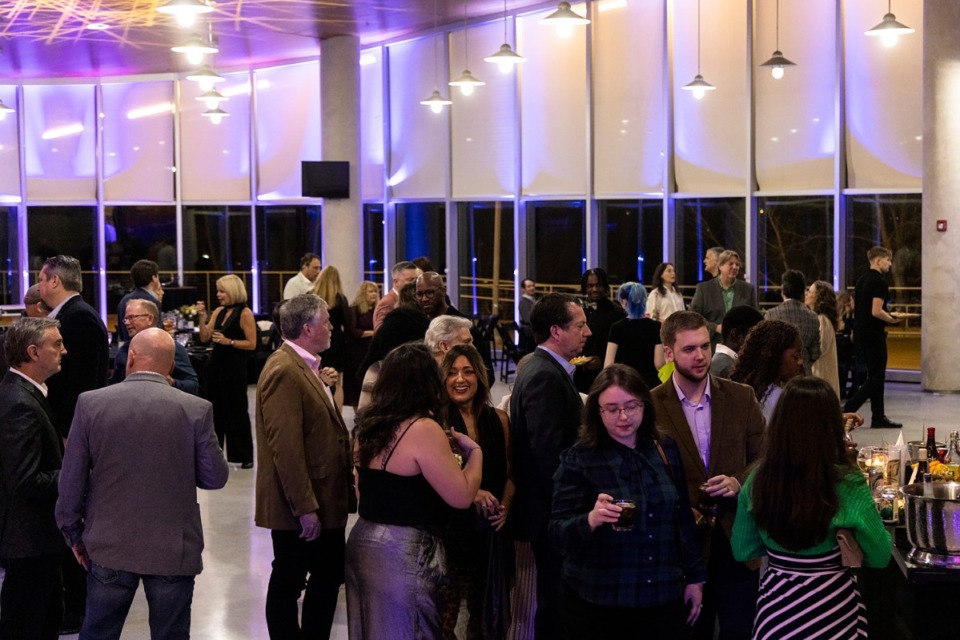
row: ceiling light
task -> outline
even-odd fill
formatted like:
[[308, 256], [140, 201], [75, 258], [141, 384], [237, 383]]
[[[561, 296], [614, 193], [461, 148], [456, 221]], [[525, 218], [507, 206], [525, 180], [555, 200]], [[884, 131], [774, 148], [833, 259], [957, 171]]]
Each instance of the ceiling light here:
[[196, 100], [203, 101], [208, 109], [217, 109], [221, 102], [229, 100], [229, 98], [218, 91], [214, 88], [212, 88], [196, 97]]
[[220, 50], [213, 44], [204, 40], [197, 34], [192, 34], [186, 42], [171, 47], [171, 51], [187, 54], [187, 60], [194, 64], [199, 64], [205, 54], [215, 54]]
[[590, 23], [589, 19], [578, 14], [573, 11], [569, 2], [561, 1], [555, 11], [541, 20], [541, 24], [559, 27], [565, 27], [585, 25]]
[[208, 65], [204, 65], [198, 70], [193, 72], [186, 76], [187, 80], [198, 82], [202, 90], [206, 91], [212, 88], [217, 83], [226, 81], [226, 78], [218, 74]]
[[444, 106], [453, 105], [452, 101], [442, 96], [436, 88], [432, 93], [430, 97], [420, 102], [421, 105], [429, 106], [432, 112], [438, 114], [442, 112]]
[[896, 20], [896, 16], [891, 11], [891, 6], [892, 0], [888, 0], [888, 11], [883, 17], [881, 22], [869, 30], [864, 33], [868, 36], [881, 37], [883, 45], [887, 47], [892, 47], [896, 45], [899, 36], [911, 34], [916, 31]]
[[[448, 83], [451, 86], [459, 87], [462, 95], [467, 96], [472, 95], [476, 86], [485, 86], [484, 82], [474, 77], [469, 69], [466, 67], [460, 77]], [[464, 36], [464, 62], [465, 68], [469, 63], [468, 37], [469, 33], [467, 25], [467, 5], [465, 1], [464, 6], [464, 28], [463, 32]]]
[[507, 2], [504, 0], [504, 16], [503, 20], [504, 30], [504, 44], [502, 44], [497, 52], [485, 58], [484, 61], [490, 63], [497, 64], [500, 71], [505, 74], [511, 72], [516, 65], [526, 62], [525, 58], [513, 51], [509, 43], [506, 42], [507, 38]]
[[698, 100], [702, 99], [707, 91], [711, 91], [716, 89], [716, 87], [705, 81], [700, 72], [700, 18], [701, 14], [700, 5], [700, 0], [698, 0], [697, 41], [697, 73], [693, 81], [682, 87], [683, 90], [692, 91], [694, 98]]
[[101, 22], [94, 22], [88, 23], [85, 27], [85, 29], [95, 31], [102, 31], [111, 28], [111, 25]]
[[217, 125], [221, 123], [223, 117], [229, 116], [229, 113], [223, 110], [218, 107], [208, 110], [202, 113], [202, 116], [210, 118], [210, 120], [213, 124]]
[[776, 1], [776, 47], [772, 57], [760, 65], [762, 67], [770, 67], [773, 79], [781, 79], [784, 74], [784, 66], [795, 66], [795, 63], [785, 58], [779, 48], [779, 0]]
[[197, 16], [214, 11], [212, 7], [199, 0], [169, 0], [165, 4], [157, 8], [157, 12], [174, 16], [180, 26], [188, 27], [193, 25]]

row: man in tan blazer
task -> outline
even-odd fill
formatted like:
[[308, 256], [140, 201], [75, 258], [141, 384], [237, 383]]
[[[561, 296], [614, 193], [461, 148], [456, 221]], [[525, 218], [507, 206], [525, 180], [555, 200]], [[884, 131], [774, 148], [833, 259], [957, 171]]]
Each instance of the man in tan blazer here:
[[[329, 348], [332, 328], [326, 303], [314, 294], [302, 294], [286, 302], [280, 309], [280, 328], [285, 342], [268, 359], [258, 381], [256, 402], [257, 466], [255, 523], [271, 530], [274, 558], [266, 599], [266, 622], [272, 640], [306, 637], [330, 637], [339, 589], [344, 580], [345, 537], [351, 470], [349, 435], [329, 388], [319, 379], [320, 353]], [[298, 622], [298, 599], [306, 584], [301, 618]]]
[[683, 311], [672, 314], [662, 325], [661, 334], [666, 360], [674, 362], [675, 368], [672, 378], [652, 391], [652, 396], [658, 427], [677, 442], [691, 505], [699, 505], [701, 484], [717, 504], [715, 522], [695, 509], [695, 518], [704, 524], [701, 529], [705, 556], [708, 560], [708, 578], [701, 612], [694, 629], [693, 638], [713, 640], [715, 621], [719, 618], [720, 640], [731, 640], [750, 637], [758, 591], [758, 572], [734, 560], [729, 540], [736, 512], [737, 497], [751, 465], [759, 456], [763, 427], [763, 417], [751, 387], [709, 375], [711, 363], [711, 344], [707, 321], [697, 312]]

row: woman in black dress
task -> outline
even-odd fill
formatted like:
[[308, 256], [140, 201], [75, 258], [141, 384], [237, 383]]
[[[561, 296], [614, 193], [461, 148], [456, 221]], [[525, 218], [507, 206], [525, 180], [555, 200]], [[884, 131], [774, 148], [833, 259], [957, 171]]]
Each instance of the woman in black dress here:
[[321, 354], [323, 367], [331, 367], [341, 374], [344, 370], [346, 351], [345, 331], [347, 315], [349, 304], [342, 291], [342, 286], [338, 270], [333, 265], [329, 265], [321, 271], [313, 292], [324, 300], [327, 304], [332, 327], [330, 347]]
[[628, 317], [615, 323], [610, 328], [604, 365], [606, 367], [616, 363], [628, 365], [635, 369], [641, 376], [648, 387], [653, 388], [659, 384], [658, 371], [665, 363], [664, 353], [660, 338], [661, 323], [645, 316], [647, 297], [646, 291], [642, 284], [634, 282], [622, 284], [617, 293], [617, 298]]
[[359, 285], [353, 304], [348, 308], [346, 328], [346, 355], [343, 379], [344, 399], [344, 405], [356, 407], [359, 399], [362, 378], [357, 371], [367, 352], [373, 336], [373, 312], [379, 300], [379, 290], [376, 284], [370, 281], [364, 281]]
[[221, 447], [225, 448], [228, 461], [241, 464], [244, 469], [253, 468], [253, 448], [247, 396], [247, 363], [250, 355], [257, 348], [255, 316], [246, 305], [247, 293], [244, 283], [237, 275], [222, 276], [216, 283], [216, 294], [220, 306], [208, 315], [203, 301], [197, 302], [196, 307], [199, 317], [199, 337], [202, 342], [214, 342], [206, 370], [206, 397], [213, 405], [214, 425]]

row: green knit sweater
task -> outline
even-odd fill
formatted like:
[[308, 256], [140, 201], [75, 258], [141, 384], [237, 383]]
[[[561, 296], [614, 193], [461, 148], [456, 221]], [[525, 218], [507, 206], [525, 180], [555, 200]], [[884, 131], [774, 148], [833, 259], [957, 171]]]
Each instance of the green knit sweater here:
[[877, 512], [872, 495], [862, 475], [858, 473], [850, 473], [837, 483], [839, 510], [830, 523], [826, 538], [820, 543], [812, 547], [798, 551], [789, 550], [776, 543], [766, 532], [759, 529], [754, 516], [752, 494], [755, 471], [746, 480], [739, 495], [738, 506], [731, 543], [734, 555], [739, 562], [766, 556], [766, 549], [802, 555], [811, 555], [827, 552], [836, 547], [836, 530], [842, 528], [852, 529], [856, 539], [864, 552], [863, 565], [870, 567], [885, 567], [891, 556], [891, 540]]

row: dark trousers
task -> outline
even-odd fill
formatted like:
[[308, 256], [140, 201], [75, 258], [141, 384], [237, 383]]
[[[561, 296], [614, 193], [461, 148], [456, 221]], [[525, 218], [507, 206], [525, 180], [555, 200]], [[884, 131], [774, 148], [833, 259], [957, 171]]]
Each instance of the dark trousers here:
[[540, 640], [552, 640], [560, 637], [560, 592], [562, 557], [549, 543], [547, 530], [545, 526], [540, 534], [531, 542], [536, 568], [536, 595], [537, 604], [535, 618], [535, 639]]
[[5, 573], [0, 594], [0, 638], [26, 640], [55, 640], [58, 636], [63, 614], [61, 568], [61, 554], [54, 554], [27, 558], [7, 559], [0, 561]]
[[87, 572], [78, 562], [71, 549], [67, 547], [62, 554], [61, 565], [63, 589], [64, 620], [69, 623], [80, 620], [84, 615], [86, 607], [87, 595]]
[[682, 601], [657, 607], [631, 607], [601, 606], [582, 599], [564, 582], [561, 586], [560, 602], [562, 606], [562, 631], [560, 637], [566, 640], [582, 640], [586, 638], [643, 638], [669, 640], [677, 640], [686, 637], [687, 628], [685, 626], [687, 608]]
[[208, 367], [207, 397], [213, 405], [215, 430], [220, 446], [225, 450], [227, 461], [235, 463], [253, 463], [253, 448], [251, 426], [249, 418], [247, 392], [246, 362], [244, 358], [242, 367], [230, 368], [229, 364], [216, 365]]
[[719, 622], [719, 640], [744, 640], [751, 637], [759, 591], [759, 571], [750, 569], [734, 559], [729, 540], [721, 527], [717, 526], [711, 532], [710, 555], [708, 562], [708, 578], [705, 586], [701, 613], [694, 627], [692, 637], [698, 640], [713, 640], [715, 625]]
[[[266, 597], [266, 619], [271, 640], [284, 640], [329, 638], [336, 609], [340, 586], [344, 583], [345, 547], [345, 528], [324, 529], [319, 538], [308, 543], [299, 537], [300, 531], [272, 530], [274, 559]], [[301, 619], [298, 623], [298, 599], [305, 588]]]
[[844, 405], [844, 412], [856, 412], [869, 398], [873, 420], [885, 417], [884, 394], [885, 375], [888, 357], [885, 337], [875, 344], [861, 345], [858, 354], [858, 361], [865, 365], [867, 373], [866, 379], [847, 401]]

